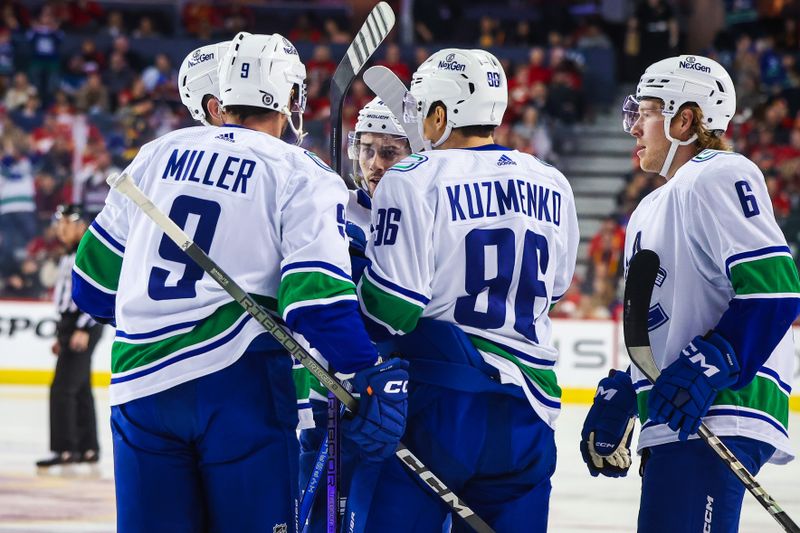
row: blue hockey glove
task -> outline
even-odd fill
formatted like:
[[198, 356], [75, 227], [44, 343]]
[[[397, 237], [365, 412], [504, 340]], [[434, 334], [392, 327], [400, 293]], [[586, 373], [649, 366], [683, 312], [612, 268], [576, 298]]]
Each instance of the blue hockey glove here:
[[585, 420], [581, 434], [580, 451], [592, 477], [601, 474], [608, 477], [625, 477], [631, 464], [630, 444], [637, 411], [636, 395], [629, 373], [612, 369], [607, 377], [600, 381], [593, 403]]
[[408, 362], [397, 358], [393, 358], [379, 365], [358, 371], [350, 381], [355, 391], [360, 393], [360, 402], [358, 412], [353, 419], [344, 422], [350, 437], [359, 447], [366, 460], [379, 462], [391, 456], [397, 448], [398, 443], [404, 432], [407, 411], [408, 385]]
[[736, 383], [740, 369], [737, 359], [732, 347], [721, 335], [712, 331], [704, 337], [698, 336], [682, 351], [677, 360], [668, 366], [657, 379], [649, 395], [648, 408], [649, 418], [658, 424], [665, 423], [674, 431], [678, 431], [680, 440], [685, 441], [698, 430], [701, 422], [719, 391]]

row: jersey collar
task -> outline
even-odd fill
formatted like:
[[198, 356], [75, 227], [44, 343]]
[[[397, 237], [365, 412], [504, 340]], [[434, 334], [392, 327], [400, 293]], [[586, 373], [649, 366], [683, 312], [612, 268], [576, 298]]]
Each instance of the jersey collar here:
[[473, 147], [462, 148], [460, 149], [475, 151], [512, 151], [513, 149], [497, 144], [489, 144]]

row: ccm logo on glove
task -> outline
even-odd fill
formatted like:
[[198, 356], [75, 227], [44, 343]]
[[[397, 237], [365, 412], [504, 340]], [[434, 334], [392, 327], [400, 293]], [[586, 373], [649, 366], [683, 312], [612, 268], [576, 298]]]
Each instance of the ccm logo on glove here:
[[408, 384], [407, 380], [399, 381], [389, 381], [385, 384], [384, 391], [389, 394], [406, 393], [408, 392]]

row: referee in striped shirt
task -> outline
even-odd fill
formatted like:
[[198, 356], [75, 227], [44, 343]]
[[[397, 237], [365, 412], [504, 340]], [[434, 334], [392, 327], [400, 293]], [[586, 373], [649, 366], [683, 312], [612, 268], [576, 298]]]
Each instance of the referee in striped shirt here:
[[54, 292], [54, 299], [59, 315], [57, 326], [57, 338], [52, 347], [52, 351], [57, 357], [55, 372], [50, 391], [50, 447], [54, 453], [53, 457], [36, 462], [39, 469], [78, 463], [97, 463], [99, 455], [94, 402], [91, 386], [91, 355], [101, 336], [103, 326], [78, 309], [71, 297], [72, 281], [72, 270], [78, 245], [88, 226], [81, 208], [73, 204], [58, 206], [55, 216], [56, 232], [65, 249], [59, 263], [59, 273]]

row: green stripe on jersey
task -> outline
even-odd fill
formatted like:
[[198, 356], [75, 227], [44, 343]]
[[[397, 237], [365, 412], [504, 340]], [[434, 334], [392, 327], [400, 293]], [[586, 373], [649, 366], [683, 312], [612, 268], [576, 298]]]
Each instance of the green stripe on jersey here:
[[423, 311], [423, 308], [387, 292], [375, 284], [366, 275], [361, 278], [360, 298], [369, 315], [388, 325], [395, 330], [405, 333], [413, 331]]
[[296, 397], [299, 400], [306, 400], [310, 398], [310, 391], [314, 391], [325, 397], [329, 390], [323, 386], [317, 377], [316, 377], [305, 367], [293, 368], [293, 378], [297, 392]]
[[[125, 339], [115, 339], [112, 348], [112, 373], [118, 373], [128, 371], [154, 362], [185, 348], [201, 343], [218, 335], [233, 325], [241, 317], [247, 313], [237, 302], [232, 301], [219, 307], [209, 316], [196, 324], [191, 331], [174, 335], [165, 339], [149, 343], [140, 343], [136, 344], [125, 342]], [[276, 300], [270, 297], [257, 295], [251, 295], [261, 306], [273, 311], [276, 307]]]
[[485, 339], [469, 335], [469, 339], [478, 350], [495, 354], [509, 360], [519, 367], [523, 373], [533, 381], [549, 396], [560, 399], [562, 392], [557, 382], [557, 377], [555, 371], [535, 368], [525, 365], [520, 359], [504, 350], [493, 343]]
[[737, 295], [786, 293], [800, 293], [800, 279], [793, 260], [790, 256], [781, 255], [739, 263], [733, 266], [730, 271], [731, 282]]
[[320, 272], [290, 272], [281, 279], [278, 294], [278, 312], [283, 317], [287, 307], [299, 302], [310, 301], [347, 295], [355, 295], [355, 287], [352, 281], [345, 281]]
[[118, 287], [123, 258], [108, 247], [90, 231], [86, 231], [80, 242], [76, 253], [75, 266], [101, 286], [112, 291], [116, 291]]
[[[753, 381], [743, 388], [737, 391], [726, 389], [719, 392], [712, 405], [717, 406], [723, 406], [744, 407], [757, 410], [768, 414], [780, 423], [784, 428], [788, 429], [788, 414], [789, 400], [786, 394], [770, 379], [757, 375]], [[646, 422], [648, 418], [648, 408], [647, 404], [650, 390], [637, 392], [637, 400], [639, 411], [639, 416], [642, 423]]]
[[296, 400], [308, 400], [310, 395], [310, 381], [309, 379], [311, 375], [307, 368], [303, 367], [298, 368], [293, 368], [292, 375], [296, 391]]

